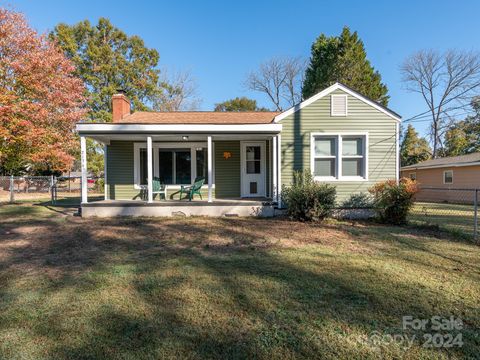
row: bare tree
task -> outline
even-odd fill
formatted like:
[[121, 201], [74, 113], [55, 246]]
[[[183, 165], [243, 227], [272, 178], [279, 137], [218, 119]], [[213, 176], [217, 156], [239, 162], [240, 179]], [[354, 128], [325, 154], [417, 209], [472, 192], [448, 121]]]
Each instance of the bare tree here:
[[301, 87], [305, 66], [305, 61], [298, 57], [293, 58], [273, 58], [260, 65], [259, 69], [248, 74], [245, 83], [247, 89], [264, 93], [270, 100], [273, 104], [275, 110], [280, 111], [284, 109], [285, 105], [289, 106], [293, 106], [301, 100]]
[[197, 84], [195, 80], [188, 71], [183, 72], [177, 71], [168, 71], [164, 68], [161, 73], [159, 91], [153, 100], [153, 108], [157, 111], [171, 111], [192, 110], [196, 110], [201, 102], [201, 101], [197, 94]]
[[407, 90], [421, 94], [429, 109], [420, 116], [431, 118], [430, 135], [433, 147], [433, 158], [437, 157], [438, 153], [441, 148], [443, 135], [447, 129], [455, 120], [455, 115], [460, 109], [464, 109], [469, 105], [472, 98], [480, 86], [480, 56], [476, 53], [451, 50], [441, 53], [431, 50], [421, 50], [407, 58], [401, 67], [403, 77]]

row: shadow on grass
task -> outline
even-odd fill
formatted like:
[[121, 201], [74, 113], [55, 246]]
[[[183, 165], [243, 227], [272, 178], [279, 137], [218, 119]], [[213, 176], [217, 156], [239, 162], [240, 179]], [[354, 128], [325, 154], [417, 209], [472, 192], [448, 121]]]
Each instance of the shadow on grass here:
[[[298, 229], [306, 227], [308, 233], [325, 227], [273, 220], [201, 219], [133, 219], [97, 220], [70, 219], [60, 225], [54, 220], [46, 219], [37, 224], [41, 230], [28, 233], [24, 228], [32, 224], [23, 219], [7, 225], [18, 229], [0, 242], [29, 239], [28, 244], [11, 248], [0, 260], [2, 291], [0, 298], [2, 309], [23, 306], [24, 318], [19, 322], [17, 311], [7, 311], [0, 315], [0, 331], [4, 332], [17, 328], [23, 320], [31, 325], [32, 338], [48, 338], [54, 345], [43, 350], [52, 358], [125, 358], [178, 357], [201, 358], [245, 358], [326, 357], [358, 357], [379, 355], [375, 351], [363, 348], [348, 339], [349, 334], [373, 332], [402, 333], [401, 318], [404, 314], [425, 319], [435, 315], [448, 316], [458, 304], [440, 292], [433, 294], [401, 279], [385, 275], [380, 268], [354, 265], [347, 256], [303, 248], [283, 248], [275, 246], [275, 241], [283, 237], [299, 237]], [[33, 304], [42, 308], [42, 316], [31, 320], [28, 313], [32, 304], [25, 300], [16, 283], [31, 275], [44, 282], [37, 285], [43, 302]], [[67, 289], [72, 289], [71, 299], [88, 306], [76, 314], [79, 323], [66, 330], [71, 303], [50, 305], [48, 301]], [[469, 344], [463, 348], [450, 350], [450, 355], [465, 356], [472, 355], [479, 346]], [[123, 290], [105, 300], [99, 294], [104, 287], [114, 287], [124, 283]], [[420, 251], [430, 251], [425, 247], [419, 247], [395, 237], [394, 246]], [[463, 337], [474, 342], [474, 327], [480, 325], [477, 316]], [[389, 349], [391, 357], [403, 355], [396, 349]], [[94, 307], [95, 311], [89, 312], [87, 307]], [[125, 267], [125, 275], [118, 272]]]

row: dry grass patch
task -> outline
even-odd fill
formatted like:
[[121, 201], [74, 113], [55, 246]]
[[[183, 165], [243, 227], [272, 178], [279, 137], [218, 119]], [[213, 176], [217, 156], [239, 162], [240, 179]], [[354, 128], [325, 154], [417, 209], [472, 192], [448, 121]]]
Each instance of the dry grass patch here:
[[[71, 216], [70, 210], [27, 205], [0, 206], [0, 358], [132, 358], [400, 358], [457, 358], [474, 357], [480, 352], [478, 299], [480, 295], [480, 252], [478, 246], [457, 241], [442, 233], [358, 222], [328, 222], [322, 225], [301, 223], [278, 219], [184, 218], [156, 219], [83, 219]], [[406, 333], [400, 325], [404, 314], [424, 319], [436, 315], [461, 317], [465, 323], [463, 348], [425, 349], [418, 340], [408, 350], [392, 343], [378, 348], [361, 340], [373, 332], [384, 334]]]

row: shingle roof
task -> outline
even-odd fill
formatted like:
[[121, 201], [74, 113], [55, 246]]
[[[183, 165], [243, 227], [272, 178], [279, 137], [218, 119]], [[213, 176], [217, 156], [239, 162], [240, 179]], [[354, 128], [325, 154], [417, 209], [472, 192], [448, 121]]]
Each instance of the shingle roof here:
[[467, 165], [480, 162], [480, 152], [476, 152], [478, 153], [474, 153], [466, 155], [451, 157], [439, 158], [425, 161], [417, 164], [406, 166], [401, 168], [401, 170], [417, 169], [426, 168], [436, 167], [463, 166], [469, 166]]
[[208, 111], [176, 112], [151, 112], [137, 111], [114, 123], [159, 124], [267, 124], [272, 122], [275, 116], [279, 114], [278, 112], [212, 112]]

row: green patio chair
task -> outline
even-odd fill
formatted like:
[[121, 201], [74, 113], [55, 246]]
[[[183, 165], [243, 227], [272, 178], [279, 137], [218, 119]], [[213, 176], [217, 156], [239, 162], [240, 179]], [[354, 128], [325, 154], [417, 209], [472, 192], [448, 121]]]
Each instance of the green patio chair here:
[[161, 197], [162, 193], [164, 198], [166, 201], [166, 185], [161, 182], [160, 178], [156, 177], [154, 177], [152, 183], [152, 188], [153, 198], [155, 198], [155, 194], [159, 194], [160, 199]]
[[194, 195], [196, 194], [200, 196], [200, 199], [202, 199], [201, 191], [201, 187], [204, 185], [205, 179], [204, 177], [197, 177], [194, 182], [193, 185], [187, 186], [183, 186], [182, 184], [180, 191], [180, 201], [182, 198], [182, 194], [188, 194], [189, 201], [192, 201]]

